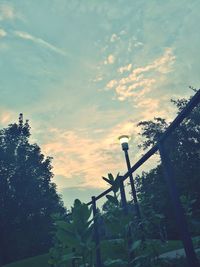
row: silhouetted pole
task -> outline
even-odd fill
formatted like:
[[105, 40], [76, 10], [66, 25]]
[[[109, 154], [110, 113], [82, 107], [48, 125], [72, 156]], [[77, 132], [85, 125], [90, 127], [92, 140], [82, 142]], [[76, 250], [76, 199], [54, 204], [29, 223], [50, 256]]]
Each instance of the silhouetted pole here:
[[[141, 220], [141, 215], [138, 203], [136, 191], [134, 183], [133, 176], [134, 175], [130, 174], [130, 181], [131, 189], [133, 196], [134, 202], [136, 209], [137, 216], [139, 220], [140, 222]], [[127, 164], [127, 169], [130, 170], [131, 168], [130, 161], [128, 153], [128, 150], [124, 150], [126, 162]]]
[[[129, 137], [125, 135], [121, 136], [120, 135], [119, 139], [121, 143], [122, 149], [124, 151], [125, 157], [126, 162], [128, 171], [131, 169], [131, 166], [128, 151], [129, 148], [128, 143]], [[132, 173], [131, 173], [129, 177], [130, 180], [131, 190], [133, 197], [134, 202], [136, 211], [136, 214], [138, 218], [139, 222], [141, 222], [141, 215], [138, 203], [136, 191], [134, 183], [134, 181]]]
[[122, 207], [125, 215], [126, 214], [127, 216], [128, 212], [127, 203], [125, 192], [124, 185], [124, 183], [122, 179], [124, 177], [120, 176], [119, 177], [119, 183], [120, 191], [121, 199]]
[[191, 237], [188, 228], [186, 218], [184, 214], [184, 211], [181, 204], [177, 188], [174, 177], [174, 172], [168, 155], [165, 148], [163, 141], [158, 144], [158, 145], [163, 167], [164, 173], [164, 175], [168, 188], [172, 202], [175, 214], [177, 226], [178, 229], [183, 243], [189, 267], [199, 267], [199, 265], [197, 257], [195, 253]]
[[[123, 177], [124, 176], [119, 176], [119, 181], [120, 193], [122, 205], [123, 210], [124, 214], [124, 215], [128, 215], [128, 210], [126, 196], [124, 187], [124, 183], [122, 179]], [[130, 261], [129, 266], [131, 267], [131, 262], [134, 258], [134, 254], [133, 250], [131, 253], [132, 243], [133, 243], [132, 238], [132, 234], [131, 229], [129, 224], [127, 234], [128, 243], [129, 253], [129, 259]]]
[[100, 246], [100, 241], [98, 225], [98, 214], [96, 206], [96, 199], [93, 195], [92, 197], [92, 206], [94, 222], [94, 237], [95, 241], [96, 257], [96, 267], [102, 267], [101, 255]]

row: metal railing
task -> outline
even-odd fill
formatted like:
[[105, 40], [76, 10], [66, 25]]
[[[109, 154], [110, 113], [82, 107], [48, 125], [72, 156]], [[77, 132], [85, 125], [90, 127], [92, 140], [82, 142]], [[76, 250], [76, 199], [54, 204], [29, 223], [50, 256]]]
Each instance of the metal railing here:
[[[122, 205], [125, 209], [126, 199], [123, 182], [131, 175], [149, 159], [153, 155], [159, 150], [160, 155], [165, 179], [168, 189], [174, 210], [178, 230], [183, 243], [187, 259], [188, 266], [193, 267], [199, 267], [198, 261], [193, 245], [190, 233], [189, 232], [186, 220], [179, 196], [175, 180], [173, 168], [168, 154], [165, 147], [165, 142], [171, 134], [181, 123], [200, 102], [200, 88], [196, 93], [191, 99], [186, 106], [178, 115], [163, 134], [156, 144], [134, 164], [124, 175], [120, 177], [120, 193], [121, 197]], [[96, 254], [96, 267], [103, 267], [101, 256], [100, 244], [99, 227], [97, 218], [98, 214], [96, 206], [96, 202], [100, 199], [105, 196], [112, 191], [112, 186], [97, 196], [92, 196], [92, 200], [86, 204], [92, 206], [94, 221], [94, 235]]]

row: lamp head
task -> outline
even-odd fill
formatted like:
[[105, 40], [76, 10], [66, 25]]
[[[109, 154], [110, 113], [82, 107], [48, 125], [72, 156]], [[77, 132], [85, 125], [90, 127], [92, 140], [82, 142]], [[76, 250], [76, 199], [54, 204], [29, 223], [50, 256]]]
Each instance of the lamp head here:
[[128, 150], [129, 148], [128, 143], [130, 139], [131, 138], [127, 135], [122, 135], [118, 138], [122, 146], [123, 151], [124, 150]]

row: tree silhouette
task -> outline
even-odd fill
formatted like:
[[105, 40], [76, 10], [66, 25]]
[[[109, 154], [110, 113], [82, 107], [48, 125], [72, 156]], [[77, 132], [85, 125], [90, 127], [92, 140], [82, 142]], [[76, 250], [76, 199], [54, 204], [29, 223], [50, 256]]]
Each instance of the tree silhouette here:
[[65, 214], [65, 209], [60, 197], [56, 191], [56, 185], [50, 181], [53, 177], [51, 162], [51, 158], [43, 155], [40, 148], [37, 144], [30, 144], [29, 140], [30, 136], [30, 127], [28, 121], [23, 122], [23, 115], [20, 114], [18, 123], [11, 124], [6, 128], [0, 130], [0, 237], [0, 263], [3, 264], [16, 260], [46, 252], [51, 247], [52, 241], [52, 237], [53, 221], [51, 217], [53, 213]]

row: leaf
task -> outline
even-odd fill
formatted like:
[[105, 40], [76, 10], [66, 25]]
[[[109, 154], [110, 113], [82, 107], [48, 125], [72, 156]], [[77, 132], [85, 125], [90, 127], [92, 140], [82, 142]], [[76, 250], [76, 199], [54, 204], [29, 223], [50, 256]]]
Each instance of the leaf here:
[[65, 230], [72, 233], [73, 231], [73, 225], [70, 223], [62, 221], [56, 221], [56, 225], [58, 228], [59, 229]]
[[149, 254], [144, 254], [142, 255], [137, 257], [132, 260], [131, 263], [134, 263], [141, 260], [145, 259], [149, 257]]
[[69, 253], [69, 254], [62, 256], [62, 262], [66, 262], [71, 260], [74, 259], [82, 259], [82, 257], [74, 255], [76, 254], [74, 253]]
[[116, 205], [120, 204], [119, 203], [116, 197], [115, 197], [111, 195], [106, 195], [107, 199], [112, 203]]
[[190, 204], [195, 204], [193, 203], [197, 202], [197, 199], [192, 199], [190, 202]]
[[111, 185], [114, 183], [112, 182], [108, 179], [109, 178], [104, 177], [102, 177], [103, 179], [104, 180]]
[[77, 229], [78, 228], [83, 229], [84, 227], [87, 223], [91, 215], [92, 209], [88, 208], [88, 207], [85, 203], [77, 202], [77, 203], [72, 210], [72, 218], [74, 223]]
[[57, 239], [66, 246], [71, 247], [77, 247], [75, 246], [79, 245], [79, 243], [76, 237], [73, 233], [69, 233], [65, 232], [59, 230], [56, 234]]
[[162, 214], [155, 214], [155, 218], [156, 217], [160, 219], [164, 219], [166, 217]]
[[110, 172], [108, 175], [109, 180], [113, 182], [114, 182], [115, 179], [114, 178], [112, 174]]
[[117, 193], [120, 187], [120, 178], [119, 174], [118, 174], [112, 186], [112, 190], [116, 193]]
[[108, 175], [108, 178], [104, 177], [102, 177], [104, 180], [112, 186], [112, 189], [114, 193], [118, 193], [117, 192], [119, 189], [120, 184], [119, 181], [119, 172], [117, 175], [115, 179], [114, 178], [112, 174], [110, 172]]
[[122, 266], [123, 267], [124, 266], [128, 263], [127, 262], [121, 259], [117, 259], [111, 260], [113, 259], [109, 259], [103, 263], [105, 264], [103, 265], [108, 266], [114, 266], [112, 267], [117, 266], [115, 267]]
[[142, 241], [140, 240], [136, 240], [138, 241], [135, 241], [132, 245], [130, 250], [133, 251], [137, 249], [141, 246]]

